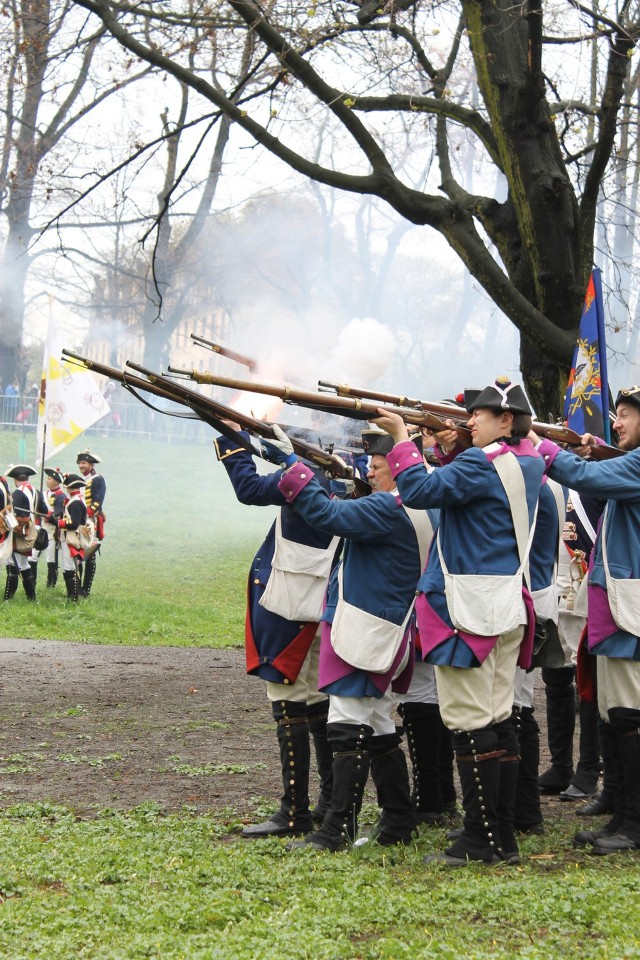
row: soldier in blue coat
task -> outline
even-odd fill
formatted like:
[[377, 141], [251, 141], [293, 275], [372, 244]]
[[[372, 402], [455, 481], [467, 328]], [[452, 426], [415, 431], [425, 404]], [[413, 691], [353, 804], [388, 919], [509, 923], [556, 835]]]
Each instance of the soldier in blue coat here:
[[[355, 500], [330, 499], [305, 465], [289, 453], [288, 468], [279, 482], [280, 490], [302, 518], [317, 531], [345, 538], [342, 565], [332, 574], [323, 618], [319, 679], [320, 689], [330, 694], [327, 734], [333, 749], [333, 788], [331, 804], [319, 829], [304, 840], [288, 846], [343, 851], [356, 837], [358, 816], [369, 770], [374, 782], [382, 814], [376, 839], [380, 845], [408, 844], [415, 828], [415, 813], [411, 800], [406, 759], [400, 745], [401, 735], [392, 717], [392, 690], [406, 693], [412, 674], [414, 658], [409, 626], [421, 564], [420, 541], [431, 527], [423, 510], [411, 517], [398, 496], [384, 454], [367, 438], [371, 460], [369, 475], [376, 491], [369, 496]], [[378, 433], [385, 445], [389, 438]]]
[[[339, 542], [332, 535], [313, 529], [294, 511], [278, 488], [280, 471], [266, 475], [258, 474], [254, 459], [245, 445], [249, 440], [247, 432], [239, 431], [240, 443], [221, 436], [215, 442], [217, 455], [227, 472], [239, 502], [251, 505], [280, 507], [278, 515], [254, 559], [249, 575], [245, 643], [247, 672], [264, 680], [273, 715], [280, 752], [283, 787], [279, 810], [265, 821], [245, 827], [241, 834], [249, 838], [298, 835], [312, 830], [314, 820], [322, 821], [331, 795], [332, 754], [326, 738], [328, 697], [318, 691], [319, 622], [327, 580]], [[313, 740], [320, 782], [320, 798], [313, 812], [309, 806], [310, 736]], [[268, 454], [276, 461], [280, 459], [279, 451], [264, 444]]]
[[[591, 497], [607, 499], [607, 503], [592, 554], [588, 576], [588, 648], [597, 658], [597, 685], [600, 716], [610, 727], [609, 739], [616, 778], [615, 808], [612, 818], [601, 831], [582, 831], [575, 839], [578, 845], [593, 844], [593, 852], [600, 854], [640, 849], [640, 385], [620, 391], [616, 399], [616, 419], [613, 426], [619, 436], [619, 447], [626, 452], [625, 456], [600, 462], [587, 461], [562, 449], [547, 439], [538, 445], [550, 477]], [[596, 441], [592, 436], [584, 435], [585, 454]]]
[[442, 856], [449, 866], [465, 866], [470, 860], [519, 862], [513, 822], [518, 765], [518, 742], [512, 719], [516, 665], [530, 667], [534, 620], [530, 593], [522, 587], [522, 576], [531, 544], [543, 470], [542, 461], [528, 437], [532, 413], [521, 387], [502, 379], [482, 390], [465, 391], [473, 448], [457, 453], [447, 440], [445, 465], [429, 474], [408, 442], [404, 420], [393, 414], [384, 414], [375, 421], [392, 435], [396, 443], [388, 458], [403, 501], [413, 508], [440, 508], [439, 534], [418, 587], [420, 593], [416, 606], [422, 646], [428, 662], [434, 663], [441, 711], [445, 724], [453, 730], [453, 742], [463, 794], [464, 824], [462, 833]]

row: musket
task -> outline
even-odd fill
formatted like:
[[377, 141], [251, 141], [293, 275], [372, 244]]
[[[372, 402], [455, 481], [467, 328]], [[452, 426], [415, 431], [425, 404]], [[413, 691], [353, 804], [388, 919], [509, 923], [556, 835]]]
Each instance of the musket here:
[[[135, 390], [142, 390], [189, 408], [194, 414], [193, 418], [202, 420], [252, 454], [259, 452], [234, 429], [230, 427], [226, 421], [238, 422], [248, 431], [268, 439], [276, 439], [272, 424], [257, 420], [181, 386], [175, 382], [131, 361], [127, 361], [127, 366], [143, 374], [148, 379], [143, 379], [132, 374], [89, 359], [63, 348], [62, 353], [76, 362], [120, 383], [140, 400]], [[332, 454], [315, 445], [296, 438], [290, 438], [296, 454], [310, 461], [337, 478], [344, 479], [353, 479], [357, 497], [367, 495], [371, 492], [370, 484], [358, 477], [354, 477], [353, 472], [340, 457]], [[169, 412], [161, 410], [164, 414]]]
[[[238, 423], [250, 432], [267, 439], [273, 440], [277, 438], [272, 424], [256, 419], [218, 402], [205, 397], [162, 375], [160, 381], [166, 391], [177, 399], [181, 399], [195, 411], [203, 410], [218, 421], [230, 421]], [[352, 469], [338, 456], [300, 438], [290, 437], [291, 442], [296, 455], [308, 460], [336, 478], [353, 480], [357, 497], [367, 495], [371, 492], [370, 484], [358, 477], [354, 476]], [[149, 382], [155, 384], [158, 380], [158, 375], [138, 364], [128, 360], [125, 365], [149, 378]], [[237, 438], [238, 432], [233, 431]]]
[[253, 359], [240, 353], [231, 350], [193, 333], [189, 336], [198, 345], [203, 346], [209, 349], [213, 352], [230, 359], [240, 364], [247, 366], [252, 373], [257, 372], [257, 362]]
[[[470, 415], [464, 408], [445, 403], [435, 403], [382, 392], [319, 380], [318, 384], [321, 391], [334, 393], [339, 397], [375, 400], [416, 410], [428, 411], [440, 416], [454, 420], [467, 422]], [[532, 428], [539, 436], [550, 439], [559, 444], [571, 446], [582, 446], [581, 438], [578, 433], [562, 425], [533, 421]], [[595, 460], [606, 460], [623, 455], [625, 451], [607, 444], [591, 445], [591, 458]]]
[[[380, 416], [380, 411], [397, 414], [408, 424], [418, 427], [426, 427], [437, 432], [450, 429], [442, 418], [429, 411], [399, 406], [385, 406], [355, 398], [324, 395], [288, 386], [261, 383], [217, 376], [212, 374], [169, 368], [172, 372], [185, 375], [199, 383], [211, 384], [231, 389], [275, 396], [287, 403], [327, 413], [336, 414], [353, 419], [369, 421]], [[464, 448], [471, 447], [471, 434], [469, 428], [458, 423], [455, 427], [460, 445]], [[469, 416], [465, 411], [465, 419]]]

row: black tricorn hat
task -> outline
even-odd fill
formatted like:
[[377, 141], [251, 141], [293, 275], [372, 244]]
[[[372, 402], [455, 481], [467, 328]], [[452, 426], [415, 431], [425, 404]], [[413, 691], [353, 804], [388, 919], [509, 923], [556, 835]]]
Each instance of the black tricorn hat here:
[[624, 388], [619, 391], [615, 401], [615, 407], [617, 408], [620, 403], [630, 403], [640, 407], [640, 386], [635, 385], [629, 388]]
[[76, 462], [84, 461], [95, 464], [101, 462], [100, 458], [87, 449], [78, 453], [77, 456]]
[[[362, 431], [361, 436], [364, 452], [368, 456], [378, 455], [385, 456], [390, 453], [395, 444], [394, 440], [388, 433], [376, 428], [371, 428]], [[422, 453], [422, 434], [419, 432], [410, 435], [410, 438]]]
[[64, 486], [69, 490], [74, 490], [79, 488], [85, 486], [86, 482], [84, 478], [76, 474], [70, 474], [65, 474], [64, 481]]
[[60, 468], [44, 468], [44, 473], [49, 477], [56, 480], [58, 483], [62, 483], [63, 479], [63, 474]]
[[22, 464], [14, 465], [10, 464], [7, 470], [6, 476], [15, 479], [19, 479], [23, 477], [27, 478], [36, 474], [36, 470], [30, 466]]
[[465, 389], [464, 394], [465, 407], [469, 413], [480, 408], [493, 410], [497, 412], [507, 411], [516, 414], [532, 415], [532, 411], [523, 390], [520, 385], [514, 384], [506, 377], [500, 377], [494, 383], [481, 390], [475, 389]]

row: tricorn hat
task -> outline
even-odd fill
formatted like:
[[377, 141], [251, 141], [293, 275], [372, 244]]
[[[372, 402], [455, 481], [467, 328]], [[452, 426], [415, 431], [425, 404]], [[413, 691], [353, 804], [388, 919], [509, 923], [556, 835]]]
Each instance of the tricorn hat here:
[[617, 408], [620, 403], [631, 403], [640, 407], [640, 385], [635, 385], [629, 388], [624, 388], [619, 391], [615, 401], [615, 407]]
[[69, 490], [74, 490], [79, 488], [85, 486], [86, 482], [84, 478], [76, 474], [70, 474], [65, 474], [64, 481], [64, 486]]
[[85, 461], [94, 464], [102, 462], [100, 458], [87, 449], [78, 453], [77, 456], [76, 462]]
[[63, 474], [60, 468], [59, 467], [55, 468], [44, 468], [44, 473], [49, 477], [55, 480], [59, 483], [62, 483], [63, 479]]
[[480, 408], [493, 410], [497, 412], [507, 411], [516, 414], [532, 415], [532, 411], [523, 390], [520, 385], [514, 384], [506, 377], [500, 377], [494, 383], [481, 390], [475, 389], [465, 389], [464, 394], [465, 407], [469, 413]]
[[[387, 433], [377, 428], [371, 428], [362, 431], [361, 436], [363, 447], [365, 454], [369, 456], [378, 455], [385, 456], [390, 453], [395, 444], [394, 439]], [[409, 438], [418, 448], [422, 453], [422, 436], [420, 432], [411, 434]]]
[[13, 479], [27, 478], [36, 474], [36, 470], [28, 465], [22, 464], [14, 465], [10, 464], [5, 475]]

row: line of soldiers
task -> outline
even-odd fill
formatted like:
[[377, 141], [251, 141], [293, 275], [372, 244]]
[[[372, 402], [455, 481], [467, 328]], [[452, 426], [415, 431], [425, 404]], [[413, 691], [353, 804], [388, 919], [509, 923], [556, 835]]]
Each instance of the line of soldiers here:
[[[102, 461], [88, 449], [79, 452], [76, 459], [78, 472], [63, 474], [59, 468], [44, 468], [46, 491], [40, 491], [31, 484], [36, 470], [27, 464], [9, 465], [5, 476], [0, 477], [0, 564], [6, 567], [5, 601], [11, 600], [16, 594], [20, 579], [28, 600], [35, 602], [39, 556], [44, 555], [47, 565], [47, 588], [56, 587], [59, 565], [61, 561], [68, 600], [76, 604], [79, 598], [89, 598], [96, 570], [96, 556], [103, 538], [105, 517], [103, 510], [106, 487], [104, 477], [96, 472], [95, 466]], [[13, 480], [14, 490], [10, 489], [8, 480]]]
[[[628, 455], [604, 462], [584, 461], [594, 437], [572, 454], [531, 432], [532, 413], [521, 387], [502, 378], [484, 389], [464, 391], [473, 447], [461, 451], [453, 425], [435, 437], [437, 466], [428, 463], [400, 417], [384, 412], [363, 435], [373, 495], [354, 500], [348, 481], [327, 481], [311, 464], [298, 460], [286, 435], [275, 427], [276, 440], [262, 442], [262, 454], [282, 470], [262, 477], [247, 447], [223, 436], [216, 441], [217, 452], [242, 503], [280, 506], [278, 516], [259, 550], [250, 573], [246, 641], [247, 672], [265, 679], [280, 750], [283, 790], [279, 809], [265, 822], [244, 828], [245, 837], [290, 836], [288, 847], [338, 851], [357, 841], [358, 816], [368, 774], [375, 786], [382, 815], [370, 840], [385, 845], [409, 843], [418, 822], [443, 824], [456, 808], [450, 755], [453, 747], [462, 792], [463, 824], [439, 858], [452, 868], [470, 863], [519, 863], [517, 832], [543, 832], [538, 775], [539, 731], [533, 715], [533, 656], [551, 672], [572, 663], [576, 629], [559, 631], [558, 574], [564, 575], [564, 614], [582, 624], [575, 596], [588, 600], [589, 621], [577, 658], [586, 703], [597, 697], [611, 773], [613, 817], [601, 831], [579, 831], [574, 842], [601, 854], [640, 848], [640, 519], [638, 476], [640, 452], [640, 386], [621, 391], [616, 401], [619, 446]], [[586, 576], [584, 564], [565, 563], [565, 498], [567, 490], [593, 497], [607, 503]], [[413, 768], [413, 792], [393, 710], [399, 702]], [[312, 739], [320, 778], [320, 797], [313, 808], [308, 799]], [[573, 771], [565, 771], [559, 789], [567, 791]], [[595, 659], [598, 674], [589, 691], [590, 665]], [[590, 794], [574, 784], [574, 793]]]

